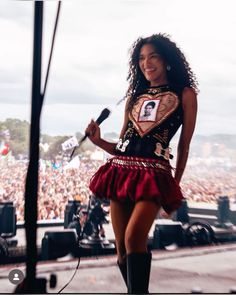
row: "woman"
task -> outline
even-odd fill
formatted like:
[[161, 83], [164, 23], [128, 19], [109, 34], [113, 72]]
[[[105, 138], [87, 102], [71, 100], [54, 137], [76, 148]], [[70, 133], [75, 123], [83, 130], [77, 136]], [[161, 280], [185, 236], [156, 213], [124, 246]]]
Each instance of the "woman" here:
[[[197, 109], [197, 81], [184, 55], [172, 40], [166, 34], [156, 34], [146, 38], [140, 38], [133, 44], [129, 66], [127, 98], [123, 126], [118, 144], [107, 142], [101, 138], [99, 126], [92, 120], [85, 131], [93, 143], [115, 156], [98, 170], [91, 180], [90, 189], [99, 198], [107, 198], [111, 200], [110, 205], [112, 223], [115, 235], [118, 260], [118, 265], [128, 288], [128, 293], [148, 293], [149, 280], [151, 261], [151, 254], [147, 250], [148, 233], [161, 207], [169, 214], [176, 210], [180, 206], [183, 197], [179, 185], [182, 176], [185, 168], [188, 156], [190, 143], [195, 125]], [[177, 150], [176, 168], [172, 177], [172, 169], [168, 161], [174, 157], [170, 154], [169, 142], [181, 125], [182, 127]], [[143, 110], [149, 101], [155, 102], [155, 120], [147, 121], [140, 120]]]

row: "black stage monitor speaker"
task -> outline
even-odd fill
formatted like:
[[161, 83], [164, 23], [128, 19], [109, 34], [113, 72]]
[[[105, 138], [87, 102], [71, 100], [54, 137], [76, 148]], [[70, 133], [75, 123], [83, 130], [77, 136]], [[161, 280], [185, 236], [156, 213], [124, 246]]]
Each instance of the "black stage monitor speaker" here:
[[161, 219], [156, 222], [154, 231], [153, 236], [153, 249], [164, 249], [168, 246], [175, 244], [178, 246], [183, 246], [184, 244], [184, 234], [181, 222], [174, 221], [165, 219]]
[[188, 204], [186, 199], [183, 199], [182, 202], [181, 206], [177, 209], [176, 214], [176, 221], [179, 221], [185, 224], [185, 223], [189, 223], [189, 217], [188, 212], [189, 214]]
[[16, 209], [12, 202], [3, 202], [1, 203], [0, 204], [0, 236], [4, 238], [16, 236]]
[[56, 259], [65, 256], [70, 253], [74, 253], [76, 249], [77, 245], [77, 235], [75, 230], [73, 229], [63, 229], [65, 230], [57, 231], [46, 231], [42, 240], [42, 259], [45, 260]]

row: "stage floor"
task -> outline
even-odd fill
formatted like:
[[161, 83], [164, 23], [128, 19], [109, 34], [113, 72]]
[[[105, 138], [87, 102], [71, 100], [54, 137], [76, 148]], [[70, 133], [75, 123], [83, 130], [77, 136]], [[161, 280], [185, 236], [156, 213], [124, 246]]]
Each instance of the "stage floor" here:
[[[231, 288], [236, 285], [236, 281], [235, 277], [236, 271], [236, 244], [225, 244], [225, 245], [189, 248], [180, 248], [173, 251], [161, 250], [153, 250], [153, 257], [150, 284], [150, 293], [190, 293], [192, 289], [197, 287], [201, 288], [204, 293], [229, 293]], [[62, 293], [112, 293], [126, 293], [126, 289], [116, 265], [116, 257], [112, 255], [110, 256], [102, 256], [90, 258], [82, 258], [79, 269], [71, 283], [66, 287]], [[45, 262], [39, 262], [37, 266], [37, 271], [38, 277], [44, 277], [49, 278], [51, 273], [55, 273], [58, 279], [58, 283], [55, 289], [47, 289], [48, 293], [56, 293], [69, 281], [73, 274], [77, 264], [77, 259], [70, 259], [66, 257], [59, 261]], [[16, 287], [8, 280], [9, 271], [15, 268], [20, 269], [24, 272], [25, 268], [23, 263], [18, 265], [6, 265], [0, 267], [0, 293], [12, 293]]]

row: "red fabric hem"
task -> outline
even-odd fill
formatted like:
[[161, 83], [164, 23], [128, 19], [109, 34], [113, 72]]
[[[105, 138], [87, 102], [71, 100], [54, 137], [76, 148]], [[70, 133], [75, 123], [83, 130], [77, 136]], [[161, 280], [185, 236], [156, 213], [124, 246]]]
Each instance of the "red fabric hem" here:
[[161, 205], [166, 212], [170, 213], [176, 210], [181, 205], [183, 197], [181, 190], [179, 186], [171, 174], [170, 171], [161, 169], [143, 168], [131, 169], [127, 167], [117, 165], [112, 165], [112, 159], [102, 166], [101, 166], [91, 179], [89, 188], [93, 192], [95, 196], [101, 199], [111, 199], [120, 201], [124, 201], [128, 198], [134, 202], [144, 200], [153, 201]]

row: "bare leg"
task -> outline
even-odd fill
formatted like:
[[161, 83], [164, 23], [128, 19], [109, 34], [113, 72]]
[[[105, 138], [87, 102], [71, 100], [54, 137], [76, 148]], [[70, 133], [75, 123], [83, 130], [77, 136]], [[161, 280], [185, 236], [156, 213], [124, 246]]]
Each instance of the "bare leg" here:
[[149, 201], [138, 201], [135, 205], [128, 223], [125, 234], [125, 247], [127, 254], [135, 252], [147, 252], [147, 244], [148, 234], [160, 208], [156, 203]]
[[133, 294], [145, 294], [149, 293], [148, 289], [149, 285], [150, 272], [151, 266], [151, 253], [147, 253], [147, 244], [148, 234], [160, 208], [160, 206], [153, 202], [149, 201], [143, 201], [143, 200], [136, 203], [131, 216], [128, 223], [125, 234], [125, 246], [127, 253], [127, 281], [128, 293]]
[[130, 202], [120, 202], [111, 200], [110, 207], [111, 216], [112, 224], [115, 236], [118, 259], [119, 263], [123, 263], [125, 256], [126, 252], [124, 238], [125, 240], [125, 234], [126, 228], [133, 210], [134, 204]]

